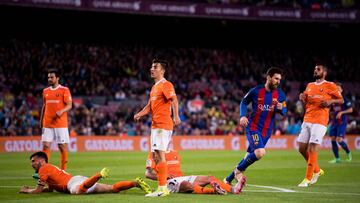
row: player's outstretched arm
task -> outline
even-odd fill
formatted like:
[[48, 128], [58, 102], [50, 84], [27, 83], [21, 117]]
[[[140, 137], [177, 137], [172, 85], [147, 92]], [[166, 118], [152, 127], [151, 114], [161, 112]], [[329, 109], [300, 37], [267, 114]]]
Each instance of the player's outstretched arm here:
[[22, 186], [19, 192], [19, 193], [30, 194], [37, 194], [45, 192], [52, 192], [52, 190], [41, 185], [37, 185], [37, 187], [35, 188], [30, 188], [29, 186], [23, 185], [25, 186]]

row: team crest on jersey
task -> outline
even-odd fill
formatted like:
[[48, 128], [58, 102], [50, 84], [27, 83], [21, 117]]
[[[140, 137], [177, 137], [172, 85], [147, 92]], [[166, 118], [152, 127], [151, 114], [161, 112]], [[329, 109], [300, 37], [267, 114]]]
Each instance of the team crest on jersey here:
[[320, 92], [323, 92], [323, 88], [322, 89], [321, 87]]
[[56, 96], [57, 97], [59, 97], [61, 95], [57, 93]]

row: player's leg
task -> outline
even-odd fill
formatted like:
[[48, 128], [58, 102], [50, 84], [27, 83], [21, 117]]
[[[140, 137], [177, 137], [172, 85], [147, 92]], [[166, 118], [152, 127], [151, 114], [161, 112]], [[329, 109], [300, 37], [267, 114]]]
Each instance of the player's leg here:
[[346, 125], [343, 125], [339, 126], [337, 139], [336, 140], [338, 144], [339, 142], [339, 145], [343, 148], [346, 153], [347, 157], [346, 161], [350, 162], [352, 159], [351, 151], [349, 150], [348, 146], [344, 140], [345, 135], [346, 131]]
[[170, 148], [171, 137], [172, 131], [168, 130], [160, 129], [151, 129], [151, 149], [155, 154], [156, 160], [155, 158], [156, 166], [158, 183], [158, 187], [157, 191], [154, 192], [146, 195], [146, 196], [151, 197], [153, 197], [166, 196], [170, 194], [169, 190], [167, 188], [167, 167], [165, 155], [165, 152], [169, 150]]
[[333, 160], [329, 161], [329, 163], [340, 163], [339, 151], [337, 141], [338, 128], [336, 126], [332, 125], [330, 128], [329, 134], [331, 139], [332, 150], [335, 157]]
[[325, 126], [318, 124], [313, 124], [311, 127], [311, 133], [310, 137], [308, 150], [309, 156], [307, 164], [307, 167], [305, 179], [310, 181], [307, 186], [306, 184], [301, 185], [301, 187], [306, 187], [317, 182], [317, 180], [320, 176], [324, 174], [324, 171], [319, 168], [317, 172], [315, 167], [318, 167], [318, 149], [322, 141], [327, 129], [326, 126]]
[[79, 193], [86, 193], [89, 188], [90, 188], [98, 182], [101, 178], [105, 178], [108, 177], [109, 173], [109, 169], [105, 168], [102, 169], [102, 170], [91, 177], [83, 181], [79, 188]]
[[308, 161], [308, 145], [310, 138], [310, 125], [312, 124], [308, 123], [304, 122], [303, 124], [302, 122], [301, 130], [297, 139], [298, 144], [299, 148], [298, 149], [299, 153], [303, 156], [306, 162]]
[[43, 128], [42, 131], [42, 139], [41, 137], [42, 145], [43, 149], [41, 150], [45, 153], [46, 153], [48, 160], [49, 163], [50, 159], [50, 152], [51, 144], [54, 140], [55, 136], [55, 132], [53, 128]]
[[69, 133], [68, 128], [54, 128], [55, 132], [55, 138], [59, 148], [60, 153], [61, 169], [66, 171], [68, 159], [68, 144], [70, 140], [69, 137]]
[[[249, 142], [249, 148], [248, 155], [237, 165], [236, 169], [241, 172], [243, 172], [251, 165], [260, 159], [266, 154], [265, 145], [268, 139], [262, 137], [262, 135], [257, 132], [249, 131], [251, 132], [247, 133], [247, 138]], [[236, 171], [235, 173], [235, 177], [239, 182], [239, 178], [236, 177]]]
[[[205, 187], [207, 185], [211, 183], [211, 176], [185, 176], [187, 177], [183, 177], [187, 180], [182, 180], [179, 178], [174, 178], [180, 180], [178, 192], [180, 193], [184, 193], [203, 194], [217, 194], [217, 190], [216, 192], [215, 188], [211, 188]], [[170, 182], [167, 184], [171, 184], [171, 180]]]

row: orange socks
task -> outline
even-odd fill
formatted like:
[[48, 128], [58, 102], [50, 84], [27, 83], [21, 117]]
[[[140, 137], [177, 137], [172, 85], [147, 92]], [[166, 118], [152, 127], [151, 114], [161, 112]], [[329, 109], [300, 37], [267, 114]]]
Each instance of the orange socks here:
[[193, 192], [195, 194], [215, 194], [215, 190], [213, 188], [209, 188], [198, 186], [200, 185], [195, 185], [193, 189], [194, 189]]
[[136, 186], [136, 183], [132, 181], [122, 181], [118, 182], [112, 185], [113, 192], [117, 192], [115, 193], [122, 191], [122, 190], [126, 190]]
[[158, 172], [157, 174], [158, 182], [158, 186], [166, 186], [167, 184], [167, 167], [166, 162], [159, 162], [161, 163], [157, 164], [156, 168]]
[[67, 148], [61, 152], [60, 150], [61, 169], [63, 170], [66, 170], [67, 166], [68, 154], [68, 150]]
[[86, 193], [87, 189], [88, 189], [94, 185], [101, 177], [100, 173], [97, 173], [97, 174], [91, 177], [86, 180], [81, 184], [79, 189], [81, 193]]
[[231, 185], [223, 183], [223, 182], [219, 180], [214, 177], [213, 176], [213, 181], [214, 181], [219, 185], [221, 185], [219, 186], [227, 191], [225, 192], [231, 193]]
[[309, 157], [307, 163], [306, 178], [309, 180], [311, 180], [314, 172], [316, 168], [317, 169], [320, 170], [318, 165], [317, 164], [317, 152], [309, 152]]
[[[320, 168], [317, 162], [316, 161], [316, 165], [314, 165], [314, 173], [318, 173], [320, 170]], [[307, 161], [308, 163], [309, 156], [309, 152], [307, 152], [306, 162]]]
[[46, 153], [48, 160], [49, 163], [50, 159], [50, 148], [43, 148], [43, 152]]

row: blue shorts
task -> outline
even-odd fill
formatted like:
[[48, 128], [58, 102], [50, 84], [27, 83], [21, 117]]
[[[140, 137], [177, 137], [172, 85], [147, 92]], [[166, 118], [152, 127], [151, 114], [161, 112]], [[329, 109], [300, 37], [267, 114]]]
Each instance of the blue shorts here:
[[329, 133], [329, 134], [332, 138], [333, 136], [336, 137], [340, 137], [344, 138], [345, 137], [346, 129], [346, 125], [331, 125]]
[[247, 152], [250, 153], [254, 152], [256, 149], [261, 148], [265, 148], [265, 146], [268, 141], [270, 137], [270, 135], [265, 137], [263, 137], [261, 133], [258, 131], [254, 131], [246, 130], [246, 134], [248, 142], [249, 142], [249, 146], [248, 147]]

